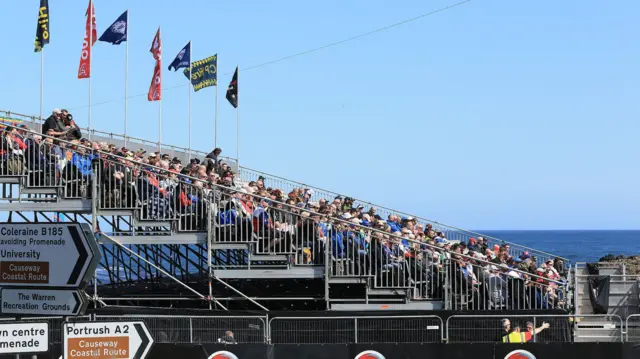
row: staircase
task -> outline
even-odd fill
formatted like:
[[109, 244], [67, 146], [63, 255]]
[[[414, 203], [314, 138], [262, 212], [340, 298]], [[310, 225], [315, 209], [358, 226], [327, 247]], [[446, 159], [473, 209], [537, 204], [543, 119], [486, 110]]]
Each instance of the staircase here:
[[[610, 276], [609, 304], [607, 317], [597, 316], [588, 316], [594, 313], [589, 294], [589, 272], [586, 263], [577, 263], [574, 268], [575, 298], [576, 302], [575, 309], [576, 316], [575, 323], [575, 342], [608, 341], [618, 342], [622, 340], [625, 319], [630, 315], [640, 313], [640, 280], [638, 276], [627, 275], [625, 265], [620, 263], [598, 263], [599, 276]], [[640, 337], [639, 322], [629, 329], [631, 335]]]

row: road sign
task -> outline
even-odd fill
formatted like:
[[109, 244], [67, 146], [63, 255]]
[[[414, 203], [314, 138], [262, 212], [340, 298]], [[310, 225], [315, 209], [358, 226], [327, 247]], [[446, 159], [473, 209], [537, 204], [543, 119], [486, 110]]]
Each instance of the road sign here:
[[47, 287], [60, 287], [77, 288], [87, 282], [93, 274], [100, 259], [100, 253], [95, 239], [88, 224], [66, 223], [5, 223], [0, 225], [0, 287], [14, 286]]
[[84, 294], [77, 290], [59, 290], [37, 289], [3, 288], [0, 292], [0, 311], [4, 314], [36, 315], [49, 316], [73, 316], [83, 314], [86, 307], [87, 303], [84, 299]]
[[144, 359], [152, 346], [153, 340], [144, 322], [98, 322], [64, 323], [63, 330], [64, 340], [63, 359]]
[[22, 323], [0, 324], [0, 354], [36, 353], [49, 351], [49, 332], [48, 323], [44, 323]]

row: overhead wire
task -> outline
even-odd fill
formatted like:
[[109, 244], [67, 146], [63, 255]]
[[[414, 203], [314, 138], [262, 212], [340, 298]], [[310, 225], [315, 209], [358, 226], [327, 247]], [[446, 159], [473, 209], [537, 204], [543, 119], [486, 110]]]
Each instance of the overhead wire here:
[[[464, 0], [417, 16], [398, 22], [364, 33], [317, 47], [296, 53], [248, 67], [240, 69], [241, 73], [273, 64], [322, 50], [339, 45], [381, 32], [415, 21], [419, 20], [423, 18], [461, 6], [472, 1], [473, 0]], [[123, 98], [94, 103], [90, 106], [98, 106], [116, 102], [122, 101], [126, 98], [124, 96]], [[161, 89], [164, 91], [170, 90], [187, 86], [187, 84], [180, 84]], [[128, 99], [136, 98], [147, 95], [146, 92], [126, 97]], [[90, 105], [85, 105], [69, 109], [74, 110], [86, 108]], [[233, 71], [228, 73], [222, 74], [225, 76], [233, 74]]]

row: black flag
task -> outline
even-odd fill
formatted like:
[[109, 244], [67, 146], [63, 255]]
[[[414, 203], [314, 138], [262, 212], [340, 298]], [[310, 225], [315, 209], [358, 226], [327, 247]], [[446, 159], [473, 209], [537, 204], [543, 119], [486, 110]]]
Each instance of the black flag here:
[[228, 87], [226, 94], [226, 98], [234, 108], [238, 108], [238, 68], [237, 66], [233, 76], [233, 77]]
[[38, 16], [36, 37], [35, 42], [35, 52], [40, 52], [44, 46], [49, 43], [50, 36], [49, 29], [49, 13], [48, 0], [40, 0], [40, 4]]

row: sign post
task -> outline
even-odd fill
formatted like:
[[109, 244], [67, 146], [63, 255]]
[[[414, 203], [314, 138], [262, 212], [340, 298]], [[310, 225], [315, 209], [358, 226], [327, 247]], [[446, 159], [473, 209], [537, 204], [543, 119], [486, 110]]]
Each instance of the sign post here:
[[83, 314], [88, 303], [84, 298], [84, 294], [78, 290], [59, 290], [37, 289], [7, 288], [0, 289], [0, 312], [4, 314], [10, 314], [50, 316], [77, 316]]
[[85, 285], [91, 278], [100, 260], [100, 252], [95, 239], [88, 224], [68, 223], [5, 223], [0, 225], [0, 287], [18, 286], [23, 287], [56, 287], [76, 289]]
[[0, 354], [40, 353], [49, 351], [49, 325], [46, 323], [22, 323], [0, 324]]
[[153, 343], [153, 340], [144, 322], [139, 321], [135, 322], [98, 322], [64, 323], [63, 330], [63, 354], [62, 359], [145, 359]]

